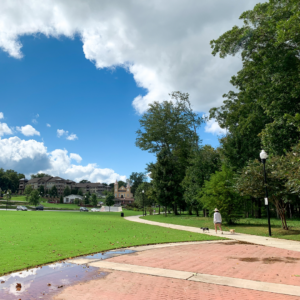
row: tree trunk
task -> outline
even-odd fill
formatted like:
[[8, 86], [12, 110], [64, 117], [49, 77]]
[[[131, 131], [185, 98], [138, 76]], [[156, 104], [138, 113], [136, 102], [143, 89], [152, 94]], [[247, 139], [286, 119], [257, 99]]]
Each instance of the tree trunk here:
[[203, 216], [206, 217], [206, 209], [203, 209]]
[[159, 216], [160, 214], [160, 204], [159, 206]]
[[165, 205], [165, 218], [167, 215], [167, 207]]
[[196, 212], [196, 216], [199, 217], [199, 209], [198, 208], [194, 208]]
[[191, 206], [188, 206], [188, 214], [191, 215], [192, 215], [192, 210]]
[[177, 215], [178, 215], [177, 205], [178, 204], [174, 203], [174, 214]]
[[287, 222], [286, 221], [285, 210], [285, 206], [286, 206], [284, 202], [281, 200], [275, 200], [275, 204], [277, 213], [278, 214], [280, 218], [282, 223], [282, 227], [284, 230], [288, 230]]

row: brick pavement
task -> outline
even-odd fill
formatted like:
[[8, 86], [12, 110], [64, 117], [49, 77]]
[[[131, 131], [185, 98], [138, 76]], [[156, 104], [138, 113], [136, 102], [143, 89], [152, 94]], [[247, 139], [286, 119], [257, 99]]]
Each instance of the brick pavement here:
[[60, 294], [53, 299], [58, 300], [146, 300], [207, 300], [235, 300], [239, 299], [248, 300], [299, 300], [299, 297], [250, 290], [223, 286], [176, 279], [158, 277], [118, 271], [113, 271], [104, 279], [94, 280], [67, 288]]

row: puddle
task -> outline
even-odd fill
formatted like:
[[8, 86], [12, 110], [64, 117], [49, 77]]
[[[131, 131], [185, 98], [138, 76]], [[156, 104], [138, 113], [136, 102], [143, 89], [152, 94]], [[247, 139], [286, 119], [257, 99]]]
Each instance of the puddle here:
[[95, 260], [113, 258], [111, 257], [122, 255], [134, 253], [136, 252], [135, 250], [121, 249], [119, 250], [115, 250], [104, 252], [102, 252], [85, 256], [78, 257], [78, 259], [95, 259]]
[[[0, 277], [0, 300], [7, 300], [16, 299], [27, 300], [48, 299], [52, 299], [53, 296], [61, 291], [65, 287], [81, 282], [88, 281], [99, 278], [102, 278], [109, 274], [108, 272], [101, 272], [101, 269], [84, 265], [78, 265], [62, 261], [57, 263], [12, 273], [8, 275]], [[77, 258], [100, 259], [107, 259], [118, 255], [134, 253], [134, 250], [116, 250], [79, 257]]]

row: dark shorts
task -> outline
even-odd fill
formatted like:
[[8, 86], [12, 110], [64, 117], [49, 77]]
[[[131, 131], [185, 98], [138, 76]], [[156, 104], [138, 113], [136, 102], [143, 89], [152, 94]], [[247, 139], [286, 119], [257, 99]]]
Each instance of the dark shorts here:
[[217, 222], [214, 224], [223, 224], [221, 222]]

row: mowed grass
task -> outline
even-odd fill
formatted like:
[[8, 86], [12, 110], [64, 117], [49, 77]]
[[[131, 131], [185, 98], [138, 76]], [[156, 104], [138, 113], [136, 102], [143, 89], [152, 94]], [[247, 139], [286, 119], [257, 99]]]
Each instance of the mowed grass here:
[[[198, 227], [207, 227], [214, 230], [213, 218], [198, 217], [194, 215], [180, 215], [176, 216], [172, 214], [167, 215], [167, 217], [161, 214], [162, 215], [157, 215], [142, 217], [148, 220], [160, 222], [187, 226]], [[235, 229], [236, 232], [249, 234], [261, 236], [269, 236], [268, 229], [268, 224], [267, 219], [260, 219], [248, 218], [246, 219], [240, 219], [237, 224], [232, 225], [222, 224], [222, 229], [226, 231], [230, 229]], [[300, 220], [287, 220], [288, 225], [290, 229], [288, 230], [283, 230], [281, 227], [281, 221], [276, 219], [271, 219], [271, 224], [272, 236], [276, 238], [280, 238], [284, 239], [300, 241]]]
[[[0, 275], [10, 272], [19, 270], [72, 257], [129, 246], [173, 242], [191, 241], [214, 240], [219, 239], [210, 236], [165, 228], [127, 221], [120, 217], [120, 213], [101, 213], [57, 212], [29, 211], [25, 212], [7, 211], [0, 211], [0, 251], [1, 255], [0, 266]], [[125, 211], [125, 215], [135, 215], [141, 212]]]

